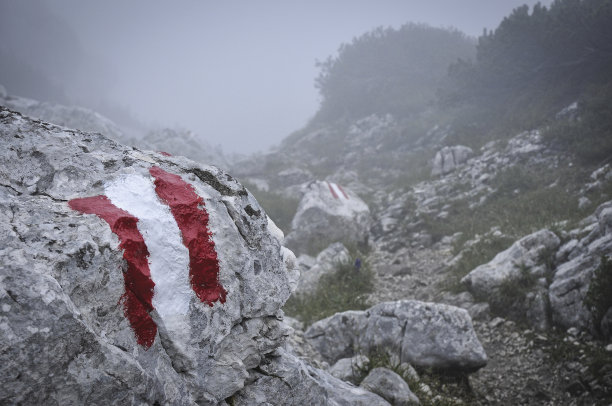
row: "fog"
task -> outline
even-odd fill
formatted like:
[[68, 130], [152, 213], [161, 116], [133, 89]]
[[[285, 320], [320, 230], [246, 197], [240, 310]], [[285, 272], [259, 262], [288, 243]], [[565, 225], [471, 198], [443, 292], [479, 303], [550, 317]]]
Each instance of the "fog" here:
[[502, 0], [443, 0], [427, 1], [387, 0], [371, 1], [355, 0], [294, 2], [265, 0], [261, 1], [117, 1], [85, 2], [81, 0], [58, 0], [18, 1], [0, 0], [0, 82], [12, 94], [94, 108], [125, 126], [138, 127], [138, 121], [149, 127], [169, 126], [190, 129], [200, 134], [213, 145], [219, 144], [228, 152], [248, 153], [265, 150], [307, 123], [317, 110], [319, 99], [313, 84], [317, 73], [315, 62], [335, 53], [340, 44], [379, 26], [398, 27], [407, 22], [420, 22], [443, 27], [454, 27], [472, 36], [479, 36], [485, 28], [493, 29], [514, 8], [525, 3], [533, 5], [536, 1]]

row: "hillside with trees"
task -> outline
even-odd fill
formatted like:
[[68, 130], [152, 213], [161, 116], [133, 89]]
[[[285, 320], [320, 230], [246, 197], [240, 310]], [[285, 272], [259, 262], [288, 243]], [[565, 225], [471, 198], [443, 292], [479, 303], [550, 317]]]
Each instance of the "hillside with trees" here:
[[476, 60], [472, 61], [460, 61], [451, 65], [446, 83], [439, 91], [439, 103], [442, 109], [452, 116], [457, 135], [455, 141], [466, 142], [475, 133], [481, 133], [482, 141], [547, 124], [554, 120], [557, 112], [575, 102], [583, 122], [573, 124], [574, 130], [586, 133], [580, 143], [595, 143], [593, 151], [587, 151], [569, 138], [566, 126], [558, 125], [548, 135], [550, 141], [577, 152], [582, 158], [600, 160], [612, 153], [612, 143], [606, 142], [606, 135], [612, 130], [609, 109], [605, 108], [612, 96], [612, 2], [605, 0], [557, 0], [548, 8], [537, 5], [530, 11], [527, 6], [520, 7], [502, 21], [496, 30], [484, 33], [478, 40]]
[[314, 118], [315, 122], [329, 122], [340, 118], [355, 119], [374, 114], [385, 114], [389, 113], [401, 118], [420, 113], [432, 105], [435, 100], [435, 91], [446, 74], [449, 64], [460, 58], [471, 59], [474, 55], [474, 41], [458, 31], [438, 28], [417, 24], [407, 24], [398, 29], [380, 27], [355, 39], [349, 44], [341, 45], [336, 56], [331, 56], [323, 62], [318, 63], [320, 72], [314, 84], [319, 91], [322, 99], [320, 110]]

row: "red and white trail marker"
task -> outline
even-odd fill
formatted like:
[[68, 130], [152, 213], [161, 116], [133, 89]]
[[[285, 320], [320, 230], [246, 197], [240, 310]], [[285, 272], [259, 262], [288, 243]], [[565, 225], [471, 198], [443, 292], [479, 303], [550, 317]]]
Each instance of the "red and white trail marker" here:
[[342, 200], [342, 199], [346, 200], [350, 200], [348, 196], [342, 188], [341, 186], [335, 183], [331, 182], [327, 182], [328, 185], [331, 193], [334, 198]]
[[120, 241], [120, 247], [128, 264], [128, 272], [124, 274], [125, 292], [123, 296], [124, 313], [135, 333], [138, 344], [148, 348], [153, 344], [158, 327], [149, 314], [154, 308], [160, 316], [167, 330], [173, 332], [178, 339], [189, 334], [188, 314], [190, 301], [195, 297], [211, 306], [216, 302], [224, 303], [227, 293], [219, 281], [219, 263], [214, 242], [208, 227], [209, 218], [202, 198], [196, 194], [195, 189], [178, 175], [171, 174], [158, 167], [151, 167], [149, 177], [136, 174], [122, 176], [105, 187], [105, 195], [72, 200], [68, 203], [72, 209], [88, 214], [95, 214], [107, 222]]

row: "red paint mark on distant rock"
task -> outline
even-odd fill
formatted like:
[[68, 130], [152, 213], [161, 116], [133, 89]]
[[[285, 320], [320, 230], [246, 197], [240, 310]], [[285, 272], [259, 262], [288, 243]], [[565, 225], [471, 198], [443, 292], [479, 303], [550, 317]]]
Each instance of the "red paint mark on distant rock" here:
[[156, 191], [161, 200], [169, 206], [182, 234], [183, 242], [189, 251], [190, 268], [189, 272], [191, 287], [201, 301], [211, 306], [217, 301], [224, 303], [226, 298], [226, 291], [219, 282], [219, 264], [214, 242], [208, 229], [209, 217], [204, 207], [204, 200], [197, 195], [193, 187], [177, 175], [171, 174], [158, 167], [152, 167], [149, 172], [155, 179]]
[[347, 199], [348, 200], [349, 198], [345, 191], [343, 189], [338, 183], [337, 186], [338, 188], [344, 196], [346, 200]]
[[164, 156], [173, 156], [169, 153], [164, 151], [158, 151], [158, 153]]
[[108, 223], [113, 233], [117, 235], [120, 241], [119, 247], [124, 251], [123, 258], [127, 261], [128, 269], [124, 276], [125, 292], [121, 300], [124, 307], [124, 313], [136, 335], [138, 344], [148, 348], [153, 344], [157, 330], [157, 326], [149, 314], [153, 309], [152, 301], [155, 285], [151, 278], [148, 262], [149, 253], [143, 238], [137, 227], [138, 219], [127, 212], [117, 207], [104, 195], [70, 200], [68, 203], [71, 208], [86, 214], [94, 214], [101, 218]]
[[329, 189], [332, 195], [335, 199], [338, 199], [339, 198], [332, 186], [329, 182], [327, 182]]

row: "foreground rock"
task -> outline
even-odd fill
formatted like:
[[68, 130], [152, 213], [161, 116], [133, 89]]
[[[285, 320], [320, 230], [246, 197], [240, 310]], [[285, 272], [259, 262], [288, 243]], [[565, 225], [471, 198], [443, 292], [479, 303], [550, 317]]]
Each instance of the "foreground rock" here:
[[396, 406], [420, 405], [419, 400], [410, 389], [407, 383], [396, 373], [386, 368], [374, 368], [361, 383], [362, 387], [371, 391], [379, 395], [391, 403]]
[[401, 362], [406, 362], [416, 367], [472, 372], [486, 365], [487, 357], [474, 331], [469, 314], [463, 309], [452, 306], [408, 300], [381, 303], [365, 311], [349, 311], [340, 313], [315, 323], [306, 332], [305, 336], [328, 362], [333, 363], [342, 358], [350, 357], [359, 352], [366, 353], [383, 350]]
[[[0, 113], [0, 368], [0, 403], [65, 404], [219, 404], [245, 387], [251, 375], [282, 344], [288, 333], [280, 309], [295, 287], [298, 275], [293, 254], [281, 246], [282, 233], [272, 224], [254, 198], [229, 175], [213, 167], [201, 165], [183, 158], [143, 152], [122, 146], [98, 134], [90, 134], [58, 127], [1, 108]], [[301, 374], [295, 376], [323, 386], [328, 378], [313, 371], [311, 378]], [[345, 386], [336, 387], [336, 398], [342, 398]], [[349, 399], [363, 395], [348, 391]]]
[[258, 369], [251, 374], [247, 387], [231, 398], [232, 404], [237, 405], [337, 405], [386, 406], [390, 404], [375, 394], [342, 381], [323, 371], [312, 367], [292, 355], [281, 350], [277, 350], [274, 354], [270, 354]]
[[331, 182], [316, 181], [308, 185], [292, 223], [292, 231], [285, 237], [285, 245], [297, 253], [305, 253], [316, 254], [331, 243], [340, 241], [345, 242], [363, 243], [366, 239], [370, 217], [368, 206], [355, 194], [351, 191]]

